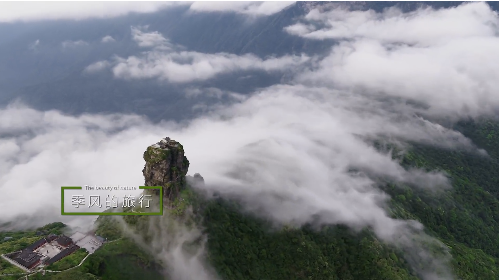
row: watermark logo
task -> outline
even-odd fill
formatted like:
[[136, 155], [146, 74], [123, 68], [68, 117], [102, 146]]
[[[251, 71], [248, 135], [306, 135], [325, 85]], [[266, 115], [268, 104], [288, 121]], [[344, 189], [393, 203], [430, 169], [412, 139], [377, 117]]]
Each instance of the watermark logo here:
[[[61, 187], [61, 215], [136, 215], [163, 215], [163, 188], [160, 186], [141, 186], [137, 189], [155, 189], [159, 190], [160, 196], [153, 196], [149, 194], [141, 194], [137, 196], [129, 194], [127, 194], [120, 196], [112, 194], [108, 194], [103, 199], [101, 194], [95, 194], [96, 191], [136, 191], [137, 187], [117, 186], [89, 186], [87, 185], [83, 187], [79, 186], [65, 186]], [[86, 196], [80, 193], [78, 194], [71, 194], [71, 206], [77, 210], [89, 210], [91, 211], [69, 212], [65, 212], [65, 190], [81, 190], [90, 191], [94, 194]], [[155, 199], [159, 201], [159, 212], [149, 212]], [[116, 210], [102, 212], [109, 209], [116, 209]], [[132, 209], [139, 209], [139, 211], [135, 211]], [[124, 209], [120, 213], [119, 209]], [[92, 212], [95, 208], [96, 212]]]

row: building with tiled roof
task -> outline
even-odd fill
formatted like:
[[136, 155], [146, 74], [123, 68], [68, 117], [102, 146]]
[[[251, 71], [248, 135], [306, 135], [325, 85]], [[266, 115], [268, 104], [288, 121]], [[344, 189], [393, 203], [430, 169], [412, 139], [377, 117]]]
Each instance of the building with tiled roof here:
[[60, 235], [56, 240], [56, 241], [60, 246], [67, 247], [74, 243], [73, 242], [72, 239], [64, 235]]
[[24, 249], [15, 257], [12, 259], [15, 261], [19, 264], [28, 269], [30, 269], [36, 266], [40, 263], [41, 256], [38, 254], [28, 249]]

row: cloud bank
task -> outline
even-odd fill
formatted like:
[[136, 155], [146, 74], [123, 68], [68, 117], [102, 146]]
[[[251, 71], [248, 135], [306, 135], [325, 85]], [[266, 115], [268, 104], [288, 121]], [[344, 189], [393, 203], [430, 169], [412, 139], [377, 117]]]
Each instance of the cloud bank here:
[[98, 61], [86, 67], [85, 72], [96, 72], [109, 67], [117, 79], [156, 79], [173, 83], [183, 83], [208, 80], [218, 75], [241, 71], [258, 70], [267, 72], [284, 71], [296, 71], [290, 70], [308, 62], [310, 58], [304, 55], [300, 56], [294, 56], [288, 55], [280, 57], [270, 57], [263, 59], [251, 54], [239, 55], [227, 53], [217, 53], [211, 54], [182, 50], [182, 46], [176, 46], [156, 31], [148, 32], [147, 26], [131, 27], [132, 39], [141, 47], [151, 49], [138, 55], [125, 58], [118, 57], [111, 61]]
[[470, 3], [447, 9], [421, 9], [411, 13], [403, 13], [396, 9], [388, 9], [381, 13], [353, 11], [347, 11], [339, 9], [323, 12], [316, 9], [311, 11], [304, 17], [303, 22], [288, 27], [284, 30], [293, 34], [313, 39], [322, 39], [331, 38], [339, 41], [339, 45], [333, 48], [331, 54], [319, 63], [316, 68], [302, 75], [300, 82], [327, 86], [392, 97], [397, 97], [418, 102], [430, 108], [424, 112], [439, 117], [457, 118], [469, 116], [476, 117], [482, 114], [497, 115], [499, 82], [496, 78], [499, 73], [499, 68], [494, 62], [499, 59], [498, 15], [484, 3]]
[[20, 21], [25, 22], [29, 22], [45, 20], [80, 20], [92, 18], [110, 18], [125, 15], [132, 12], [139, 13], [152, 13], [171, 6], [179, 4], [174, 2], [87, 2], [50, 2], [46, 3], [40, 2], [31, 2], [27, 3], [13, 2], [4, 2], [0, 4], [0, 22], [15, 22]]
[[[493, 115], [499, 109], [498, 58], [498, 16], [484, 3], [472, 3], [446, 10], [421, 9], [407, 14], [392, 8], [381, 13], [337, 10], [323, 11], [313, 10], [297, 24], [286, 28], [286, 32], [312, 39], [334, 39], [339, 41], [322, 60], [309, 60], [305, 68], [296, 67], [298, 72], [290, 83], [272, 86], [240, 99], [239, 103], [222, 106], [181, 126], [174, 123], [152, 124], [141, 117], [121, 115], [64, 116], [56, 112], [41, 112], [21, 107], [11, 107], [0, 110], [1, 160], [0, 191], [6, 194], [0, 198], [0, 202], [13, 211], [2, 215], [1, 219], [11, 219], [20, 213], [32, 214], [58, 204], [49, 199], [62, 185], [101, 184], [141, 185], [142, 151], [162, 137], [168, 136], [182, 143], [191, 163], [190, 173], [201, 173], [207, 184], [204, 190], [237, 199], [250, 211], [279, 223], [300, 225], [309, 222], [345, 224], [355, 229], [371, 227], [379, 238], [396, 245], [407, 253], [408, 260], [422, 258], [435, 265], [428, 271], [419, 271], [423, 279], [452, 279], [445, 267], [423, 251], [418, 250], [418, 238], [426, 239], [418, 222], [392, 219], [387, 212], [388, 196], [377, 187], [387, 180], [416, 187], [435, 189], [450, 187], [445, 174], [403, 169], [390, 153], [377, 150], [371, 144], [374, 139], [402, 145], [409, 141], [438, 145], [442, 147], [476, 150], [472, 142], [458, 132], [440, 125], [439, 121]], [[137, 27], [134, 39], [147, 50], [139, 55], [103, 62], [93, 70], [111, 69], [117, 78], [138, 79], [152, 78], [174, 82], [185, 82], [208, 79], [218, 74], [247, 69], [277, 70], [302, 64], [304, 58], [288, 57], [261, 59], [250, 55], [206, 54], [162, 47], [171, 44], [160, 34]], [[18, 192], [42, 194], [29, 198], [30, 208], [21, 206]], [[406, 30], [380, 33], [400, 23]], [[420, 32], [428, 22], [436, 28], [428, 33]], [[454, 28], [457, 21], [467, 23], [465, 28]], [[55, 208], [52, 214], [44, 217], [59, 219]], [[202, 95], [205, 89], [188, 90]], [[445, 271], [443, 276], [434, 274], [436, 270]]]
[[[53, 111], [41, 112], [22, 107], [13, 106], [0, 111], [0, 171], [0, 188], [2, 195], [0, 205], [10, 211], [4, 211], [0, 217], [1, 222], [14, 221], [16, 216], [27, 215], [34, 220], [25, 221], [41, 225], [52, 221], [61, 219], [60, 213], [60, 187], [66, 185], [82, 186], [86, 184], [105, 185], [128, 184], [139, 186], [143, 181], [139, 176], [127, 177], [125, 170], [141, 170], [140, 155], [143, 149], [139, 144], [136, 151], [139, 156], [138, 160], [127, 160], [122, 157], [134, 152], [125, 147], [118, 148], [121, 144], [117, 142], [112, 144], [116, 149], [108, 150], [110, 136], [117, 137], [130, 138], [126, 134], [132, 132], [126, 128], [144, 123], [141, 119], [131, 116], [84, 116], [80, 118], [65, 116]], [[102, 163], [114, 167], [101, 173]]]
[[385, 43], [402, 43], [421, 46], [428, 46], [447, 42], [454, 39], [473, 38], [484, 36], [495, 36], [497, 28], [497, 13], [491, 10], [485, 2], [464, 4], [454, 8], [444, 9], [435, 9], [431, 8], [419, 9], [413, 12], [404, 13], [397, 8], [389, 8], [380, 13], [371, 10], [365, 11], [351, 11], [346, 9], [338, 8], [323, 12], [320, 8], [313, 9], [303, 18], [302, 22], [286, 27], [286, 31], [292, 34], [312, 39], [353, 39], [364, 38], [376, 40]]
[[299, 57], [293, 56], [287, 56], [262, 59], [250, 54], [240, 56], [227, 53], [206, 54], [204, 53], [183, 51], [176, 53], [167, 53], [149, 52], [140, 57], [134, 56], [119, 60], [112, 70], [115, 77], [123, 79], [155, 79], [164, 80], [174, 83], [182, 83], [207, 80], [221, 74], [237, 71], [262, 70], [267, 72], [282, 71], [291, 67], [299, 65], [306, 62], [308, 58], [304, 56]]
[[27, 3], [7, 2], [0, 4], [0, 23], [5, 22], [33, 22], [47, 20], [81, 20], [95, 18], [110, 18], [122, 16], [132, 13], [153, 13], [161, 10], [180, 5], [189, 6], [189, 10], [193, 12], [234, 12], [240, 14], [254, 16], [268, 16], [279, 12], [295, 3], [291, 1], [287, 2], [223, 2], [161, 2], [97, 2], [93, 3], [87, 2], [54, 2], [50, 3], [32, 2]]
[[266, 16], [274, 14], [279, 12], [286, 8], [295, 3], [294, 1], [284, 1], [274, 2], [270, 1], [256, 2], [245, 1], [231, 2], [208, 2], [203, 1], [201, 2], [195, 2], [190, 6], [189, 10], [196, 12], [232, 12], [246, 15], [255, 16]]
[[[146, 147], [167, 135], [181, 142], [191, 163], [190, 174], [199, 172], [205, 177], [207, 184], [203, 191], [215, 192], [240, 200], [247, 210], [272, 219], [278, 223], [299, 225], [315, 220], [321, 223], [345, 224], [356, 229], [370, 226], [382, 240], [404, 240], [408, 236], [399, 234], [410, 229], [419, 230], [422, 225], [390, 218], [385, 209], [388, 197], [376, 187], [376, 179], [386, 179], [427, 188], [447, 187], [448, 182], [442, 174], [403, 169], [390, 155], [376, 150], [364, 139], [381, 133], [395, 138], [408, 137], [413, 133], [428, 139], [439, 139], [444, 135], [453, 135], [452, 131], [442, 131], [430, 125], [419, 125], [413, 120], [394, 122], [388, 116], [374, 112], [359, 115], [348, 106], [356, 103], [340, 104], [333, 103], [342, 96], [324, 88], [311, 89], [303, 86], [275, 86], [251, 97], [239, 104], [223, 108], [210, 115], [194, 120], [184, 127], [169, 123], [154, 125], [141, 117], [113, 115], [71, 117], [55, 112], [42, 112], [20, 107], [11, 107], [0, 111], [1, 116], [17, 116], [16, 120], [2, 117], [0, 124], [2, 139], [2, 169], [7, 171], [0, 176], [1, 205], [10, 210], [2, 215], [1, 220], [13, 220], [21, 214], [37, 217], [36, 222], [40, 224], [59, 219], [59, 193], [61, 185], [120, 185], [139, 186], [143, 181], [141, 172], [143, 165], [142, 154]], [[384, 130], [383, 122], [392, 122], [391, 131]], [[449, 143], [453, 143], [453, 137], [443, 138]]]

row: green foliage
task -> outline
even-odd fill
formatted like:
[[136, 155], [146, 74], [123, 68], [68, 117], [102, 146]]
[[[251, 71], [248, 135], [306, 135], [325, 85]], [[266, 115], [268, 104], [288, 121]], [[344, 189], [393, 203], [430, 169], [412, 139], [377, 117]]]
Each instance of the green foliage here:
[[144, 160], [150, 164], [154, 164], [167, 159], [169, 158], [171, 151], [168, 149], [164, 149], [156, 148], [149, 146], [146, 150], [143, 155]]
[[[134, 243], [128, 239], [121, 239], [113, 242], [106, 243], [98, 250], [93, 254], [89, 256], [81, 266], [58, 273], [46, 273], [46, 276], [39, 273], [30, 277], [30, 279], [43, 280], [64, 280], [68, 279], [89, 280], [138, 280], [136, 279], [164, 280], [164, 276], [159, 273], [160, 267], [154, 262], [153, 258], [143, 251]], [[76, 256], [82, 256], [82, 252], [78, 251], [72, 254], [75, 256], [74, 262], [76, 262]], [[62, 262], [64, 259], [58, 262]]]
[[498, 270], [499, 262], [497, 259], [485, 254], [481, 249], [471, 249], [461, 244], [455, 243], [450, 243], [448, 244], [452, 249], [452, 257], [453, 255], [452, 263], [458, 277], [463, 280], [495, 279], [499, 279]]
[[131, 240], [124, 238], [111, 243], [107, 243], [93, 254], [89, 256], [82, 266], [81, 265], [83, 271], [109, 280], [118, 279], [164, 279], [158, 271], [158, 268], [152, 257], [147, 254], [134, 243]]
[[65, 271], [60, 273], [46, 273], [46, 275], [42, 275], [42, 273], [38, 273], [34, 275], [29, 277], [30, 280], [66, 280], [70, 279], [85, 280], [96, 280], [100, 279], [96, 276], [92, 274], [76, 269], [72, 269], [72, 270]]
[[67, 226], [64, 223], [60, 222], [53, 222], [55, 223], [48, 224], [44, 226], [37, 229], [36, 231], [38, 231], [49, 234], [50, 233], [56, 234], [58, 235], [63, 233]]
[[0, 279], [5, 280], [17, 280], [22, 279], [22, 277], [21, 279], [22, 275], [9, 275], [5, 276], [1, 276], [1, 278]]
[[24, 273], [24, 271], [8, 262], [4, 258], [0, 257], [0, 275], [5, 274], [13, 274]]
[[[9, 242], [26, 242], [26, 239], [20, 241], [20, 239], [27, 237], [36, 237], [39, 239], [46, 235], [52, 233], [57, 234], [61, 234], [66, 228], [66, 224], [59, 222], [55, 222], [33, 230], [19, 231], [0, 231], [0, 249], [2, 243]], [[5, 237], [12, 237], [12, 239], [5, 241], [4, 240]], [[41, 233], [43, 235], [37, 235], [37, 232]], [[29, 243], [25, 246], [30, 245]], [[14, 243], [9, 243], [12, 244]]]
[[209, 260], [215, 267], [223, 279], [379, 279], [417, 279], [410, 271], [403, 258], [398, 256], [398, 252], [375, 239], [372, 234], [366, 231], [359, 234], [354, 234], [344, 227], [325, 227], [321, 229], [315, 229], [307, 227], [300, 229], [292, 229], [286, 228], [282, 230], [270, 231], [271, 225], [261, 220], [240, 213], [236, 206], [223, 201], [216, 201], [209, 204], [205, 210], [205, 224], [208, 234]]
[[449, 176], [452, 187], [439, 193], [412, 187], [388, 185], [384, 190], [392, 196], [391, 208], [395, 217], [417, 220], [424, 224], [429, 233], [438, 237], [451, 247], [453, 258], [452, 263], [455, 273], [462, 279], [498, 279], [499, 263], [499, 194], [499, 143], [496, 138], [499, 131], [499, 124], [486, 121], [481, 123], [467, 122], [460, 123], [458, 127], [464, 134], [470, 138], [480, 147], [485, 149], [490, 156], [484, 156], [475, 151], [452, 150], [423, 145], [413, 144], [411, 149], [402, 159], [402, 164], [408, 168], [416, 167], [429, 171], [433, 170], [443, 172]]
[[[0, 232], [0, 249], [2, 245], [2, 243], [14, 242], [21, 239], [25, 237], [36, 237], [36, 236], [35, 232], [29, 231], [22, 231], [18, 232]], [[5, 236], [6, 237], [11, 237], [13, 238], [5, 241], [4, 240]]]
[[[44, 235], [49, 233], [60, 234], [66, 229], [66, 225], [60, 222], [55, 222], [33, 230], [9, 232], [0, 232], [0, 254], [4, 254], [13, 252], [21, 250], [25, 248], [35, 242], [44, 237]], [[13, 265], [8, 262], [2, 258], [0, 258], [0, 274], [20, 273], [24, 273], [24, 271]], [[12, 239], [4, 241], [4, 237], [12, 237]], [[1, 277], [2, 280], [6, 280], [10, 277]], [[42, 235], [37, 235], [37, 232], [44, 234]], [[15, 279], [20, 278], [16, 277]]]
[[22, 237], [18, 239], [15, 239], [0, 243], [0, 254], [3, 254], [21, 250], [30, 245], [41, 238], [42, 237], [38, 236], [27, 235], [26, 237]]
[[455, 127], [458, 129], [474, 142], [477, 146], [482, 148], [486, 150], [493, 158], [498, 159], [499, 157], [499, 122], [490, 120], [484, 120], [476, 122], [472, 120], [469, 120], [465, 122], [461, 122]]
[[78, 250], [58, 261], [47, 267], [50, 270], [61, 271], [78, 265], [88, 253], [85, 249], [82, 248]]
[[116, 219], [115, 219], [111, 216], [100, 216], [97, 218], [96, 225], [96, 234], [103, 237], [108, 239], [108, 241], [110, 241], [118, 239], [122, 237], [122, 227]]
[[[462, 243], [468, 247], [480, 249], [493, 256], [499, 257], [499, 163], [498, 158], [483, 156], [475, 152], [469, 152], [450, 150], [414, 144], [412, 150], [403, 158], [403, 164], [408, 167], [415, 166], [428, 170], [435, 170], [442, 171], [449, 175], [453, 187], [439, 194], [414, 188], [389, 186], [385, 189], [392, 197], [393, 204], [399, 206], [412, 216], [423, 223], [429, 231], [446, 240]], [[497, 150], [487, 151], [491, 155], [499, 154], [499, 146], [495, 146]]]
[[196, 198], [194, 192], [189, 188], [184, 188], [175, 199], [172, 204], [173, 209], [169, 212], [175, 216], [182, 216], [187, 208], [193, 203]]

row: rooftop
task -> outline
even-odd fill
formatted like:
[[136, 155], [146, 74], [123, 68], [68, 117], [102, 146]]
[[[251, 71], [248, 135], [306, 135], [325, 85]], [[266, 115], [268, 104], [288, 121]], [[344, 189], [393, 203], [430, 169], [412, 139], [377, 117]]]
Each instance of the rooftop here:
[[56, 239], [57, 243], [62, 246], [66, 247], [73, 243], [73, 240], [70, 238], [64, 235], [60, 235], [62, 236], [58, 236], [60, 237]]
[[27, 268], [32, 268], [34, 264], [35, 264], [40, 260], [41, 256], [38, 254], [28, 249], [24, 249], [19, 255], [14, 258], [15, 261], [21, 265]]

